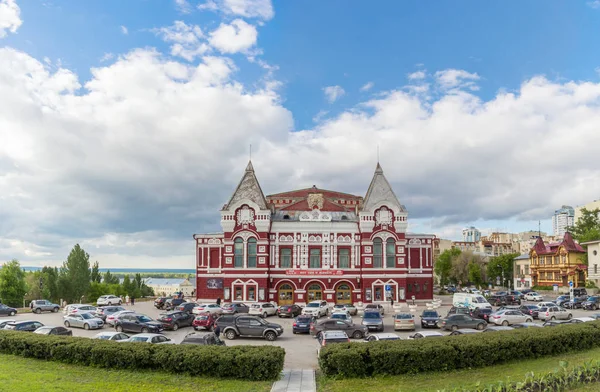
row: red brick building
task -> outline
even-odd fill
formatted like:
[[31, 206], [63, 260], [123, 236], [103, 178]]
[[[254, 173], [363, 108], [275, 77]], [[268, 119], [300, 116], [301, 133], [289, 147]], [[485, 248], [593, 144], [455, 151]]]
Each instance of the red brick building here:
[[221, 211], [221, 225], [224, 232], [211, 234], [196, 234], [197, 299], [253, 302], [274, 301], [280, 304], [305, 303], [312, 300], [323, 299], [331, 303], [385, 302], [392, 298], [396, 301], [432, 299], [433, 267], [432, 255], [434, 235], [407, 233], [407, 209], [398, 201], [379, 163], [365, 197], [321, 189], [315, 187], [274, 194], [265, 197], [250, 161], [235, 192]]

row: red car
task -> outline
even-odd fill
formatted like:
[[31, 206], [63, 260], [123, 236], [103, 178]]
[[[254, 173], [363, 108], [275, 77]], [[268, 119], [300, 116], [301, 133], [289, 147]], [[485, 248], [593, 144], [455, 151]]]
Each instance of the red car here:
[[212, 331], [215, 322], [217, 318], [214, 314], [207, 312], [200, 314], [196, 316], [192, 324], [195, 330], [199, 330], [204, 329], [210, 331]]

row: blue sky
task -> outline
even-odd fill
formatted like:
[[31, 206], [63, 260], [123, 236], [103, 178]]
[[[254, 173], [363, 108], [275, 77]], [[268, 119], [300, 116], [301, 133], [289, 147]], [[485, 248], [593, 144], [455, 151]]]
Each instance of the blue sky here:
[[[413, 217], [411, 229], [457, 239], [463, 226], [474, 224], [485, 230], [500, 229], [512, 231], [535, 229], [541, 219], [543, 231], [551, 231], [550, 216], [563, 204], [579, 205], [600, 197], [599, 175], [593, 149], [598, 121], [600, 3], [596, 1], [459, 2], [375, 1], [166, 0], [42, 1], [0, 0], [0, 81], [0, 124], [8, 141], [0, 151], [0, 167], [7, 168], [0, 189], [5, 195], [0, 234], [5, 244], [0, 260], [14, 257], [37, 264], [60, 262], [75, 241], [89, 245], [106, 264], [160, 262], [166, 258], [179, 268], [189, 267], [191, 233], [218, 230], [218, 208], [227, 200], [243, 171], [249, 143], [253, 144], [255, 168], [266, 194], [313, 185], [364, 194], [375, 165], [377, 145], [381, 146], [380, 159], [390, 181]], [[32, 223], [32, 215], [45, 217]]]

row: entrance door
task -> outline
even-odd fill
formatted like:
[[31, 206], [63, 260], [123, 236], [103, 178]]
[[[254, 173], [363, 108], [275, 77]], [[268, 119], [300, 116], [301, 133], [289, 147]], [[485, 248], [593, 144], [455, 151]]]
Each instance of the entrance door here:
[[278, 294], [278, 299], [279, 297], [278, 304], [281, 305], [292, 305], [294, 302], [294, 291], [291, 285], [289, 284], [283, 284], [279, 287]]
[[352, 302], [351, 290], [348, 284], [342, 283], [337, 286], [336, 291], [336, 304], [351, 304]]
[[322, 300], [322, 289], [320, 285], [318, 284], [312, 284], [308, 287], [307, 294], [307, 298], [308, 302], [319, 300]]

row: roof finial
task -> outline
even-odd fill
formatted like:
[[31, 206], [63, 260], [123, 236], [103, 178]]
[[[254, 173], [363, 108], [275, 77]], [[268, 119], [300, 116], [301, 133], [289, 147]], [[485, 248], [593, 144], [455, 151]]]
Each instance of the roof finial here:
[[252, 154], [252, 146], [253, 145], [249, 144], [249, 159], [251, 162]]
[[541, 237], [541, 220], [539, 220], [538, 223], [538, 235], [540, 239]]
[[379, 156], [379, 145], [377, 145], [377, 162], [378, 164], [380, 159]]

